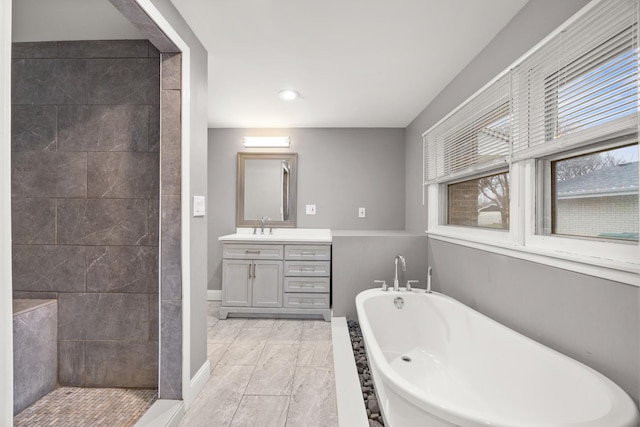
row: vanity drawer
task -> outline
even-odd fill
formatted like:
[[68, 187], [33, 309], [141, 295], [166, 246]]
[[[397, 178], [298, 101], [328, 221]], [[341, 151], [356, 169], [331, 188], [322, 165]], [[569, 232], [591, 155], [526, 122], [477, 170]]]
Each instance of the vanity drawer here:
[[232, 259], [252, 259], [275, 260], [279, 260], [283, 259], [284, 247], [283, 245], [261, 245], [233, 244], [223, 244], [223, 258]]
[[284, 293], [284, 307], [293, 308], [329, 308], [330, 304], [329, 298], [329, 294], [316, 294], [294, 293]]
[[285, 245], [285, 260], [298, 260], [321, 261], [327, 261], [331, 259], [331, 245]]
[[284, 281], [284, 292], [313, 293], [330, 293], [330, 277], [311, 277], [307, 278], [299, 277], [286, 277]]
[[294, 261], [285, 261], [285, 276], [319, 277], [326, 277], [330, 276], [330, 261], [318, 261], [314, 262]]

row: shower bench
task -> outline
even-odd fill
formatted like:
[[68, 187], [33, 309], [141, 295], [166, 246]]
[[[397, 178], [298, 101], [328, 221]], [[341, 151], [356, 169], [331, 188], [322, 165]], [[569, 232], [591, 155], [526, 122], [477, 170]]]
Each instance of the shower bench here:
[[14, 397], [13, 410], [15, 415], [19, 413], [48, 393], [56, 387], [58, 362], [57, 349], [57, 318], [58, 314], [57, 299], [13, 299], [13, 323]]

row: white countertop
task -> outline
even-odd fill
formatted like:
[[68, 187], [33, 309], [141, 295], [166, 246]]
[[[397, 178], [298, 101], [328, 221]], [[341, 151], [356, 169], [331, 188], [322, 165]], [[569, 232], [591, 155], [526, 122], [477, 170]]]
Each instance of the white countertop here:
[[224, 242], [249, 242], [253, 243], [264, 242], [275, 243], [279, 242], [316, 243], [332, 243], [332, 235], [330, 229], [316, 229], [294, 228], [273, 228], [271, 234], [269, 234], [269, 228], [265, 226], [265, 234], [260, 234], [260, 229], [257, 230], [257, 234], [253, 234], [254, 228], [237, 228], [235, 233], [219, 237], [218, 240]]

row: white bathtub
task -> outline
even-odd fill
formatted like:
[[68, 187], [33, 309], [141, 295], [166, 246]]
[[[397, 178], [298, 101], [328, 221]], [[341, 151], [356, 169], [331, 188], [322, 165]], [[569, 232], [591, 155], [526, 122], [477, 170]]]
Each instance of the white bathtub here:
[[[428, 294], [422, 291], [398, 292], [372, 289], [360, 293], [356, 298], [356, 306], [376, 389], [385, 420], [389, 427], [437, 426], [616, 427], [637, 427], [639, 422], [637, 407], [627, 394], [613, 382], [587, 366], [542, 345], [494, 321], [451, 298], [436, 293]], [[393, 300], [401, 297], [405, 305], [400, 309], [396, 308]]]

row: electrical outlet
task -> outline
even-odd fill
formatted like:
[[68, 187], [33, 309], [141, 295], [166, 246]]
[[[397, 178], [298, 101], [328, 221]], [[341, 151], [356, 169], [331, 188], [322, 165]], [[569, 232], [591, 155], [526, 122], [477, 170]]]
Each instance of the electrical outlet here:
[[309, 215], [315, 215], [316, 213], [316, 205], [314, 204], [312, 205], [306, 205], [306, 214]]
[[360, 207], [358, 211], [358, 217], [361, 218], [365, 218], [366, 216], [366, 211], [364, 207]]

